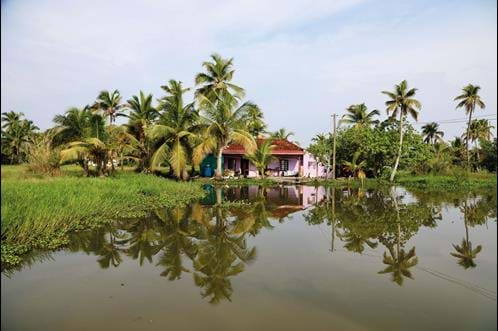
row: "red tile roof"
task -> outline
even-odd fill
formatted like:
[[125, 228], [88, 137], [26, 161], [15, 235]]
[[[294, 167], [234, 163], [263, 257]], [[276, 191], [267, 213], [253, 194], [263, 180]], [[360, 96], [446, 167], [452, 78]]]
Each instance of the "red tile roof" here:
[[[284, 139], [275, 139], [271, 142], [275, 146], [272, 153], [274, 155], [304, 155], [304, 149], [295, 144]], [[240, 155], [245, 154], [245, 150], [243, 146], [238, 144], [231, 144], [223, 150], [223, 155]], [[259, 147], [266, 139], [259, 138], [255, 139]]]

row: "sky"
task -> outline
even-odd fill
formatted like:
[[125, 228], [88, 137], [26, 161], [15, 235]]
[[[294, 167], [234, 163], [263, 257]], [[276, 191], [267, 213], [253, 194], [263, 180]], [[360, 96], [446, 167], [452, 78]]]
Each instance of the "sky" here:
[[[456, 110], [454, 99], [467, 83], [478, 84], [487, 109], [475, 111], [477, 116], [488, 117], [496, 128], [497, 86], [497, 1], [485, 0], [479, 1], [321, 0], [307, 1], [295, 0], [189, 1], [131, 0], [109, 1], [1, 0], [1, 110], [22, 112], [43, 130], [51, 127], [53, 117], [74, 106], [81, 107], [94, 101], [99, 91], [119, 89], [125, 101], [142, 90], [158, 98], [163, 95], [161, 88], [169, 79], [176, 79], [193, 88], [195, 74], [202, 71], [202, 64], [214, 52], [234, 59], [235, 74], [233, 82], [245, 88], [247, 99], [259, 105], [271, 131], [283, 127], [295, 133], [294, 139], [307, 146], [315, 134], [332, 131], [332, 113], [342, 116], [349, 105], [365, 102], [370, 110], [379, 109], [384, 119], [386, 97], [381, 93], [406, 79], [410, 87], [415, 87], [422, 106], [416, 128], [429, 121], [438, 122], [465, 118], [464, 110]], [[466, 123], [441, 123], [446, 138], [460, 136]]]

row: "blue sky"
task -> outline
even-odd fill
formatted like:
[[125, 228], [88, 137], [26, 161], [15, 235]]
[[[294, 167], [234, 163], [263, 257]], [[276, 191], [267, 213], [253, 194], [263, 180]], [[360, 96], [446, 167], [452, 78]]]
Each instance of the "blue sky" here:
[[[2, 1], [1, 100], [2, 111], [14, 110], [23, 112], [43, 129], [50, 127], [55, 114], [62, 113], [69, 107], [90, 104], [102, 89], [119, 89], [126, 100], [141, 90], [160, 98], [162, 94], [160, 87], [170, 79], [176, 79], [193, 88], [195, 74], [202, 70], [201, 64], [213, 51], [234, 59], [236, 71], [234, 82], [246, 88], [247, 99], [259, 104], [271, 129], [286, 128], [296, 133], [295, 139], [306, 145], [315, 134], [331, 130], [331, 113], [343, 114], [349, 104], [365, 102], [370, 109], [379, 109], [385, 118], [384, 96], [380, 92], [407, 78], [410, 86], [419, 88], [418, 97], [423, 105], [418, 122], [436, 121], [464, 118], [464, 112], [455, 110], [453, 99], [464, 85], [471, 83], [480, 85], [487, 109], [477, 111], [477, 115], [496, 114], [497, 98], [497, 22], [495, 1], [375, 1], [371, 0], [259, 1], [92, 1], [17, 0]], [[448, 138], [461, 134], [464, 123], [441, 125]]]

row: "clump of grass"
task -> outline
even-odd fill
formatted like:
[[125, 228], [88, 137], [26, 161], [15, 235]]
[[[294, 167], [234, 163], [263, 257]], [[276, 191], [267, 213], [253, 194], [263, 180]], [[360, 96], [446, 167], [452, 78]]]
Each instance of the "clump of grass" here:
[[120, 218], [143, 216], [146, 212], [156, 208], [166, 208], [184, 204], [205, 194], [200, 185], [193, 183], [176, 182], [155, 176], [131, 173], [123, 173], [107, 178], [89, 178], [65, 176], [51, 178], [27, 177], [18, 168], [5, 178], [2, 166], [1, 207], [2, 265], [15, 265], [17, 261], [15, 257], [33, 249], [53, 249], [67, 244], [67, 234], [72, 231], [77, 231], [91, 227], [96, 227]]

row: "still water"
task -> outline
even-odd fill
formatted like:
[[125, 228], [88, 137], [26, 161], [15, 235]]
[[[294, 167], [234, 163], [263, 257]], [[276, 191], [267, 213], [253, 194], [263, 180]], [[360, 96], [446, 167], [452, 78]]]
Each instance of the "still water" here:
[[327, 189], [322, 187], [288, 186], [265, 188], [254, 186], [216, 188], [207, 185], [208, 196], [188, 207], [154, 211], [148, 218], [125, 220], [104, 228], [73, 235], [70, 246], [58, 252], [37, 252], [26, 258], [22, 267], [1, 273], [1, 330], [496, 330], [497, 234], [496, 209], [496, 193], [491, 191], [468, 193], [451, 192], [432, 194], [395, 188], [389, 190]]

